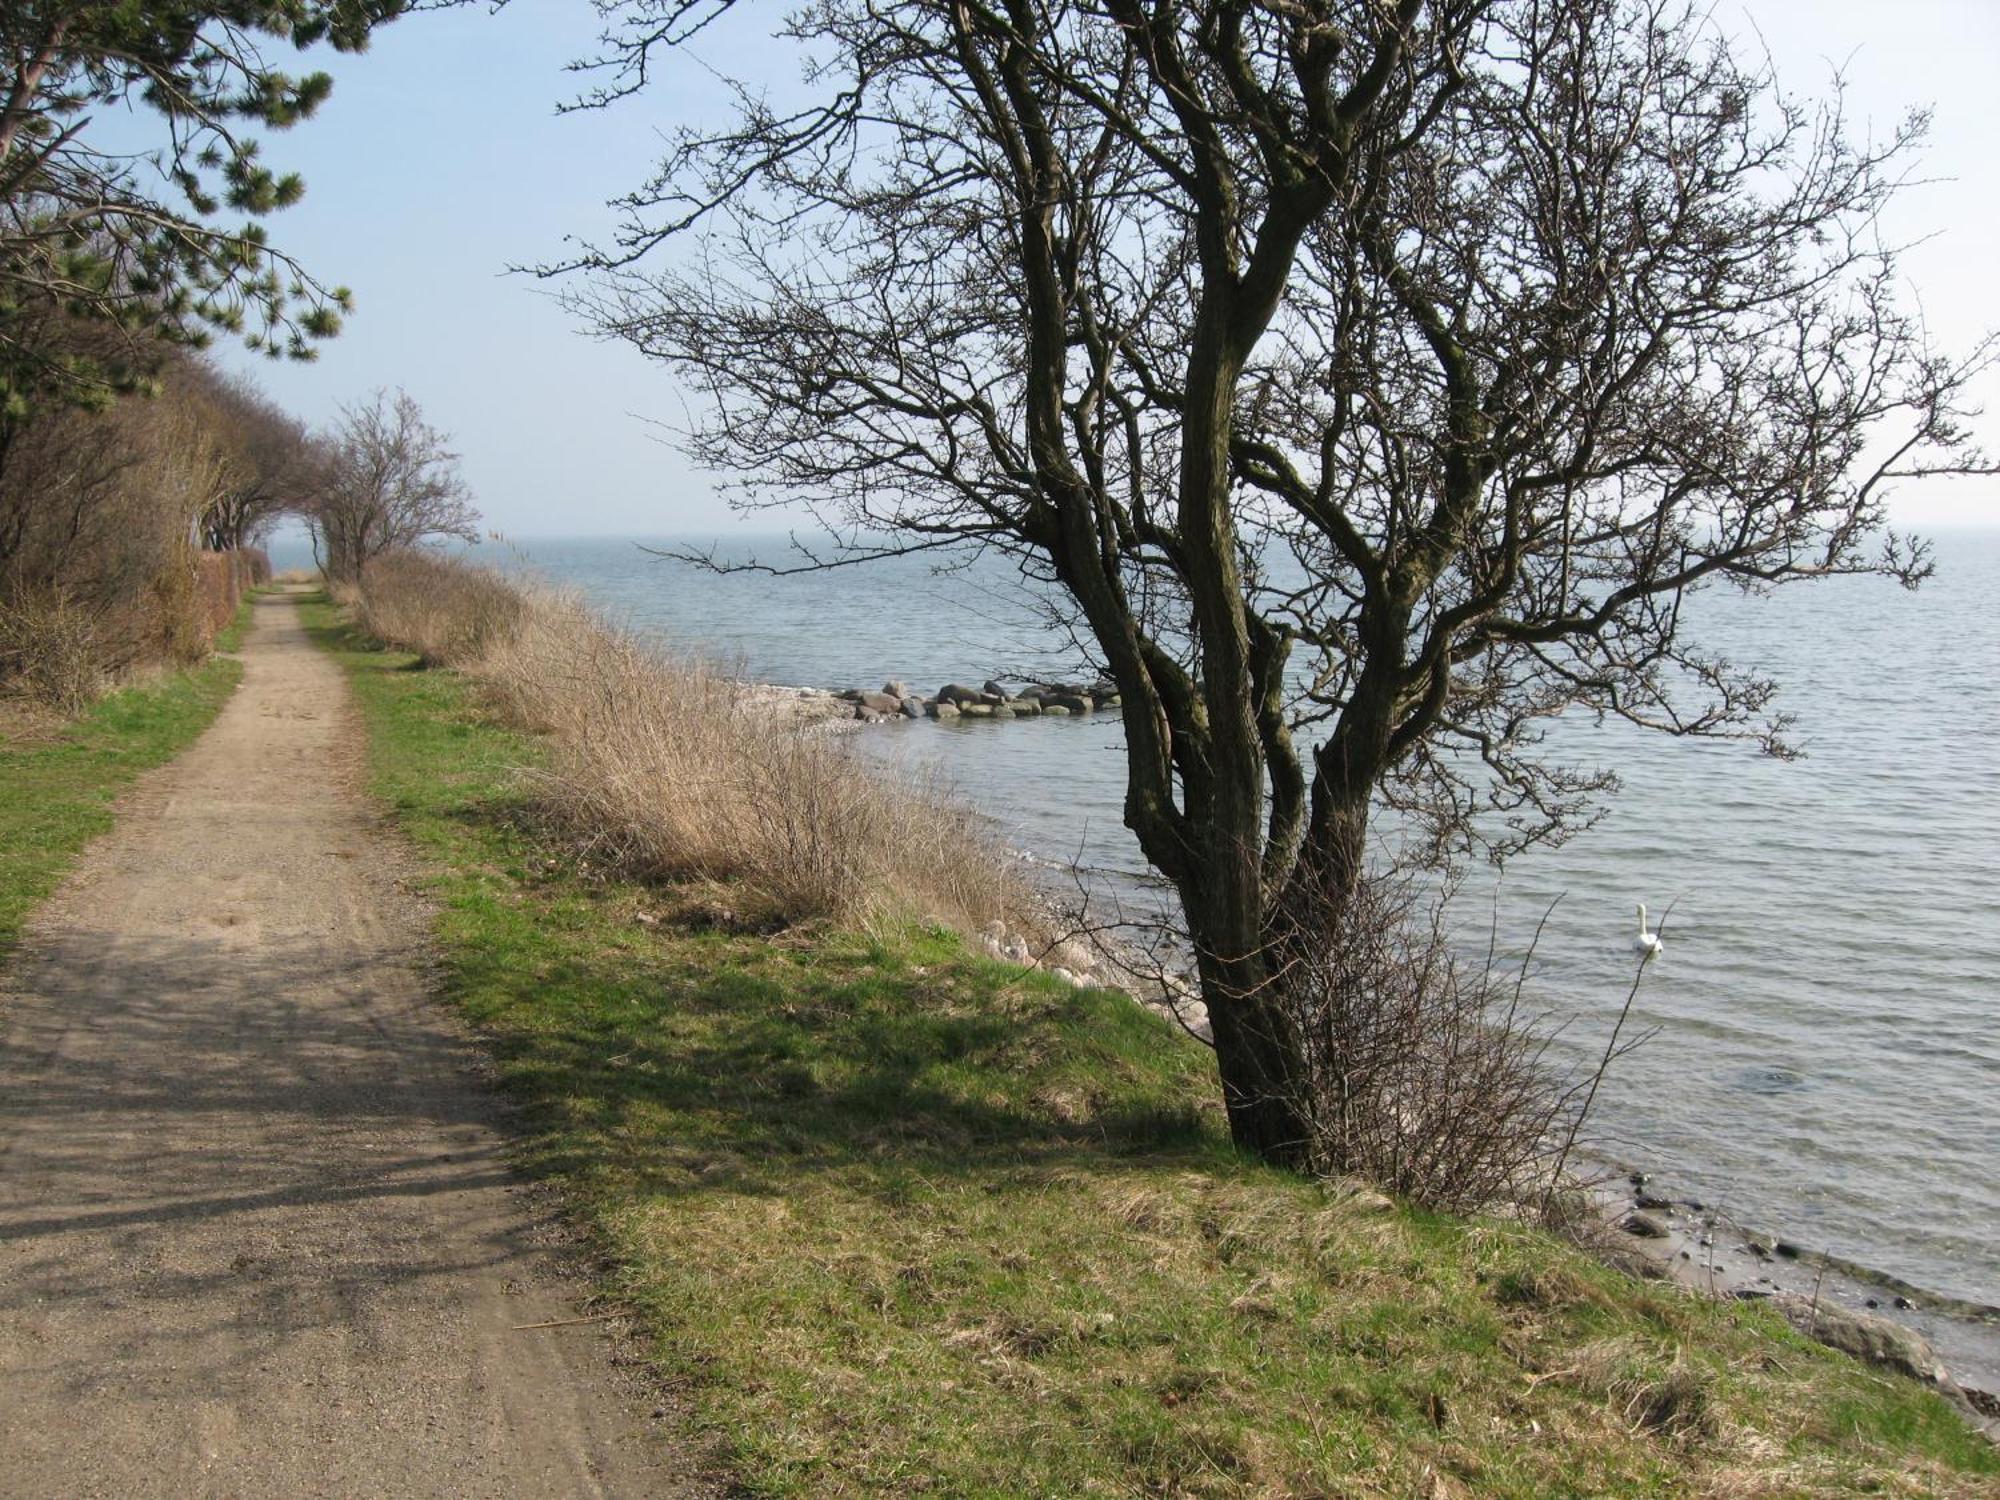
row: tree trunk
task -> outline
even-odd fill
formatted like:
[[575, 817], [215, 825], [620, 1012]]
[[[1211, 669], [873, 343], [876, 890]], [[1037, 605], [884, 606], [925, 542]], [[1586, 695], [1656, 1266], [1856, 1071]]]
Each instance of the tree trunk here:
[[1297, 1169], [1308, 1165], [1311, 1153], [1310, 1084], [1298, 1035], [1289, 1015], [1281, 985], [1273, 982], [1262, 924], [1241, 922], [1229, 895], [1196, 875], [1182, 890], [1183, 905], [1196, 946], [1201, 993], [1207, 1006], [1232, 1139], [1238, 1148], [1272, 1164]]

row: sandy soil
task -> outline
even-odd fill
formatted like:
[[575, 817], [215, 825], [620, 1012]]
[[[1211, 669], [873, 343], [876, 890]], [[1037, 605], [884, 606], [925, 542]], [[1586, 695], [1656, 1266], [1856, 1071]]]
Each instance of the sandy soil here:
[[357, 736], [340, 671], [308, 643], [287, 600], [260, 600], [242, 686], [208, 734], [178, 762], [149, 778], [35, 924], [0, 992], [0, 1496], [642, 1496], [702, 1491], [657, 1399], [614, 1363], [616, 1333], [606, 1324], [518, 1328], [577, 1315], [547, 1203], [507, 1170], [500, 1107], [478, 1078], [476, 1053], [424, 995], [420, 909], [398, 886], [396, 849], [356, 787]]

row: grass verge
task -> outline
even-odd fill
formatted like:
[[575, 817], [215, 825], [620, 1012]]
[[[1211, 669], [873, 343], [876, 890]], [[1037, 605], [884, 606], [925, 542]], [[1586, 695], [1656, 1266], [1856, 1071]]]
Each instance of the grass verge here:
[[1795, 1495], [2000, 1493], [2000, 1460], [1939, 1399], [1801, 1341], [1760, 1308], [1713, 1304], [1615, 1275], [1547, 1237], [1511, 1226], [1431, 1217], [1245, 1164], [1226, 1146], [1206, 1053], [1122, 999], [977, 958], [942, 931], [745, 933], [724, 886], [642, 886], [608, 877], [541, 836], [516, 771], [541, 753], [532, 740], [493, 726], [460, 679], [359, 641], [326, 604], [306, 604], [308, 625], [349, 671], [370, 730], [372, 781], [427, 866], [446, 992], [483, 1031], [524, 1113], [523, 1166], [563, 1185], [606, 1253], [613, 1289], [645, 1318], [660, 1375], [680, 1387], [744, 1492], [761, 1495]]
[[[140, 774], [172, 759], [206, 729], [241, 679], [242, 663], [219, 654], [200, 666], [110, 694], [78, 717], [45, 733], [0, 740], [0, 961], [15, 948], [25, 916], [52, 891], [84, 845], [111, 826], [114, 800]], [[248, 600], [216, 643], [218, 651], [236, 651], [249, 622]]]

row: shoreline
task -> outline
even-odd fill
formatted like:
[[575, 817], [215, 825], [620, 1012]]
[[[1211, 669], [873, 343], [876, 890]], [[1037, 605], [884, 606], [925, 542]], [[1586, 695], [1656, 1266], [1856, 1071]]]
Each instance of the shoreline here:
[[[1890, 1321], [1923, 1338], [1974, 1409], [1966, 1415], [1990, 1437], [2000, 1442], [2000, 1307], [1945, 1296], [1863, 1264], [1809, 1249], [1702, 1201], [1647, 1190], [1654, 1177], [1600, 1157], [1610, 1176], [1589, 1186], [1603, 1217], [1607, 1255], [1615, 1263], [1635, 1257], [1649, 1273], [1716, 1300], [1805, 1299], [1812, 1305]], [[1136, 1005], [1172, 1019], [1197, 1040], [1209, 1041], [1206, 1008], [1195, 994], [1094, 934], [1066, 933], [1040, 954], [1019, 935], [987, 931], [979, 944], [989, 956], [1047, 970], [1071, 985], [1123, 988]], [[901, 713], [874, 712], [849, 691], [746, 681], [740, 685], [748, 704], [780, 710], [803, 724], [833, 733], [904, 719]], [[1030, 851], [1010, 850], [1028, 862], [1047, 863]], [[1087, 947], [1096, 960], [1086, 967], [1075, 950]], [[1643, 1234], [1622, 1227], [1636, 1218], [1648, 1226]]]
[[1701, 1201], [1672, 1195], [1656, 1187], [1654, 1174], [1622, 1171], [1614, 1163], [1603, 1163], [1613, 1174], [1592, 1186], [1614, 1262], [1636, 1257], [1662, 1278], [1718, 1300], [1769, 1301], [1789, 1298], [1895, 1324], [1922, 1337], [1976, 1411], [1968, 1417], [1989, 1436], [2000, 1442], [2000, 1307], [1944, 1296], [1851, 1260], [1812, 1250]]

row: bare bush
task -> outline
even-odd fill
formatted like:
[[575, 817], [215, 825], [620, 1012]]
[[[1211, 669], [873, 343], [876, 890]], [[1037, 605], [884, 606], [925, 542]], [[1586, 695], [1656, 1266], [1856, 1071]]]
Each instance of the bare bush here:
[[608, 624], [573, 594], [517, 586], [466, 563], [404, 554], [366, 568], [359, 592], [360, 617], [371, 634], [457, 666], [483, 685], [494, 708], [511, 723], [544, 736], [548, 756], [533, 774], [541, 805], [578, 848], [608, 867], [647, 880], [708, 879], [741, 883], [775, 919], [861, 921], [889, 917], [934, 918], [971, 930], [994, 918], [1022, 924], [1038, 905], [973, 813], [934, 786], [864, 762], [850, 744], [796, 721], [733, 678], [701, 663], [673, 656], [637, 633]]
[[1297, 999], [1292, 1007], [1308, 1093], [1296, 1110], [1311, 1126], [1308, 1160], [1320, 1173], [1360, 1175], [1422, 1206], [1464, 1214], [1504, 1201], [1540, 1203], [1561, 1139], [1573, 1138], [1584, 1095], [1546, 1057], [1551, 1033], [1520, 1009], [1520, 985], [1497, 974], [1490, 962], [1477, 970], [1460, 963], [1451, 950], [1436, 905], [1425, 916], [1407, 879], [1379, 874], [1363, 879], [1350, 897], [1291, 914], [1274, 969]]
[[28, 698], [70, 716], [79, 713], [102, 694], [105, 682], [96, 628], [90, 612], [57, 593], [42, 593], [0, 603], [0, 680]]

